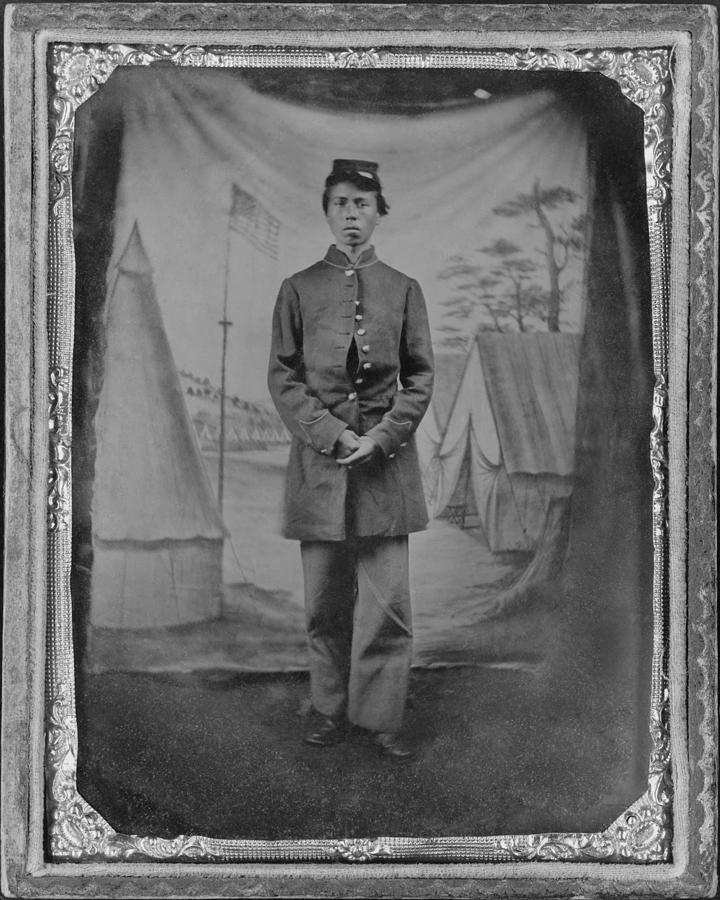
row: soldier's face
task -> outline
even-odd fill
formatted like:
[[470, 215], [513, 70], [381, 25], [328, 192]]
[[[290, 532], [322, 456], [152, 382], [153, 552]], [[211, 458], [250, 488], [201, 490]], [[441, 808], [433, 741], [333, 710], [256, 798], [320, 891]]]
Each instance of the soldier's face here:
[[330, 228], [335, 238], [336, 244], [340, 249], [348, 249], [357, 253], [366, 247], [379, 220], [377, 204], [377, 195], [373, 192], [363, 191], [348, 182], [341, 182], [330, 189], [326, 217]]

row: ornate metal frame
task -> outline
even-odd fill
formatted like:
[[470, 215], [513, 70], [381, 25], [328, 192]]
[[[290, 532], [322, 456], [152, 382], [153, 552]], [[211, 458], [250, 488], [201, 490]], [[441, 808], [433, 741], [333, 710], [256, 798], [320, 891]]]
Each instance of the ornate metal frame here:
[[[343, 861], [357, 863], [379, 860], [461, 862], [556, 861], [654, 863], [670, 860], [672, 795], [667, 664], [668, 530], [668, 473], [666, 413], [668, 406], [668, 342], [672, 72], [670, 48], [569, 51], [535, 49], [519, 52], [511, 50], [343, 49], [286, 48], [57, 43], [51, 46], [51, 116], [48, 296], [49, 362], [48, 594], [47, 739], [46, 774], [50, 856], [55, 861]], [[511, 71], [558, 70], [601, 73], [617, 82], [625, 96], [644, 111], [655, 383], [649, 451], [653, 475], [654, 635], [650, 696], [652, 745], [646, 792], [603, 832], [443, 838], [392, 838], [288, 841], [227, 840], [181, 835], [172, 840], [117, 833], [78, 793], [76, 782], [77, 744], [70, 592], [72, 435], [70, 407], [74, 318], [74, 254], [72, 236], [71, 174], [75, 112], [120, 66], [147, 66], [159, 59], [180, 66], [231, 67], [491, 68]]]

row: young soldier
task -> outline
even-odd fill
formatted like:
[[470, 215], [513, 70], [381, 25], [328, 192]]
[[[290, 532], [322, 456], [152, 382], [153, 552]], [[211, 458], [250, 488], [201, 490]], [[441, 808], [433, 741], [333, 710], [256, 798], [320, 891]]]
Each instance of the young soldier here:
[[304, 738], [310, 745], [325, 746], [344, 740], [348, 722], [366, 731], [382, 755], [402, 761], [413, 754], [399, 736], [407, 691], [412, 648], [411, 612], [408, 575], [408, 534], [425, 528], [427, 515], [413, 434], [428, 407], [433, 383], [433, 358], [425, 303], [418, 282], [379, 261], [370, 242], [374, 229], [388, 210], [374, 162], [338, 159], [326, 181], [322, 204], [335, 241], [321, 261], [283, 281], [274, 312], [268, 383], [276, 408], [293, 436], [286, 483], [284, 536], [300, 540], [304, 577], [312, 704], [318, 718]]

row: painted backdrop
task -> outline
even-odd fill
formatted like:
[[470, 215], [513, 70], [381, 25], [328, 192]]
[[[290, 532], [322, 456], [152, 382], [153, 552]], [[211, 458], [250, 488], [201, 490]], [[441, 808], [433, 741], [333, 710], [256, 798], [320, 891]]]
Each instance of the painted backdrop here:
[[[573, 481], [580, 339], [585, 316], [587, 252], [592, 233], [587, 136], [582, 120], [549, 88], [502, 98], [476, 94], [420, 112], [401, 105], [377, 114], [294, 102], [252, 89], [236, 72], [124, 71], [116, 97], [123, 126], [104, 308], [105, 353], [97, 386], [96, 450], [92, 508], [93, 567], [90, 621], [100, 642], [94, 665], [129, 668], [223, 665], [263, 669], [303, 667], [302, 582], [298, 546], [279, 537], [280, 503], [289, 438], [271, 404], [265, 384], [272, 307], [282, 278], [321, 257], [331, 238], [319, 205], [323, 182], [334, 157], [375, 158], [392, 211], [375, 234], [380, 257], [421, 281], [427, 299], [437, 360], [437, 388], [418, 437], [431, 525], [411, 542], [417, 662], [427, 664], [528, 659], [543, 655], [536, 622], [495, 638], [487, 620], [507, 617], [534, 582], [546, 580], [562, 553]], [[223, 327], [227, 322], [223, 505], [217, 510]], [[237, 622], [237, 639], [230, 644], [212, 629], [218, 618]], [[194, 633], [168, 642], [156, 631], [193, 622]], [[118, 641], [112, 631], [138, 631], [132, 641]], [[84, 172], [81, 158], [75, 183], [82, 192]]]

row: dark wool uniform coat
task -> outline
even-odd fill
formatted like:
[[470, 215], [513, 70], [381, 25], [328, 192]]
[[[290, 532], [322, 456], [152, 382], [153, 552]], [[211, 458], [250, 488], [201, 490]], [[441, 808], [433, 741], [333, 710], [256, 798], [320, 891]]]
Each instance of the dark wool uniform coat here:
[[[292, 437], [286, 485], [284, 536], [305, 541], [339, 541], [351, 536], [397, 536], [424, 529], [428, 520], [413, 434], [429, 405], [433, 382], [433, 359], [426, 307], [418, 282], [381, 262], [369, 247], [354, 265], [333, 245], [323, 260], [283, 281], [274, 311], [268, 385], [275, 404]], [[332, 454], [337, 439], [346, 427], [374, 439], [381, 449], [368, 461], [349, 469], [338, 464]]]

